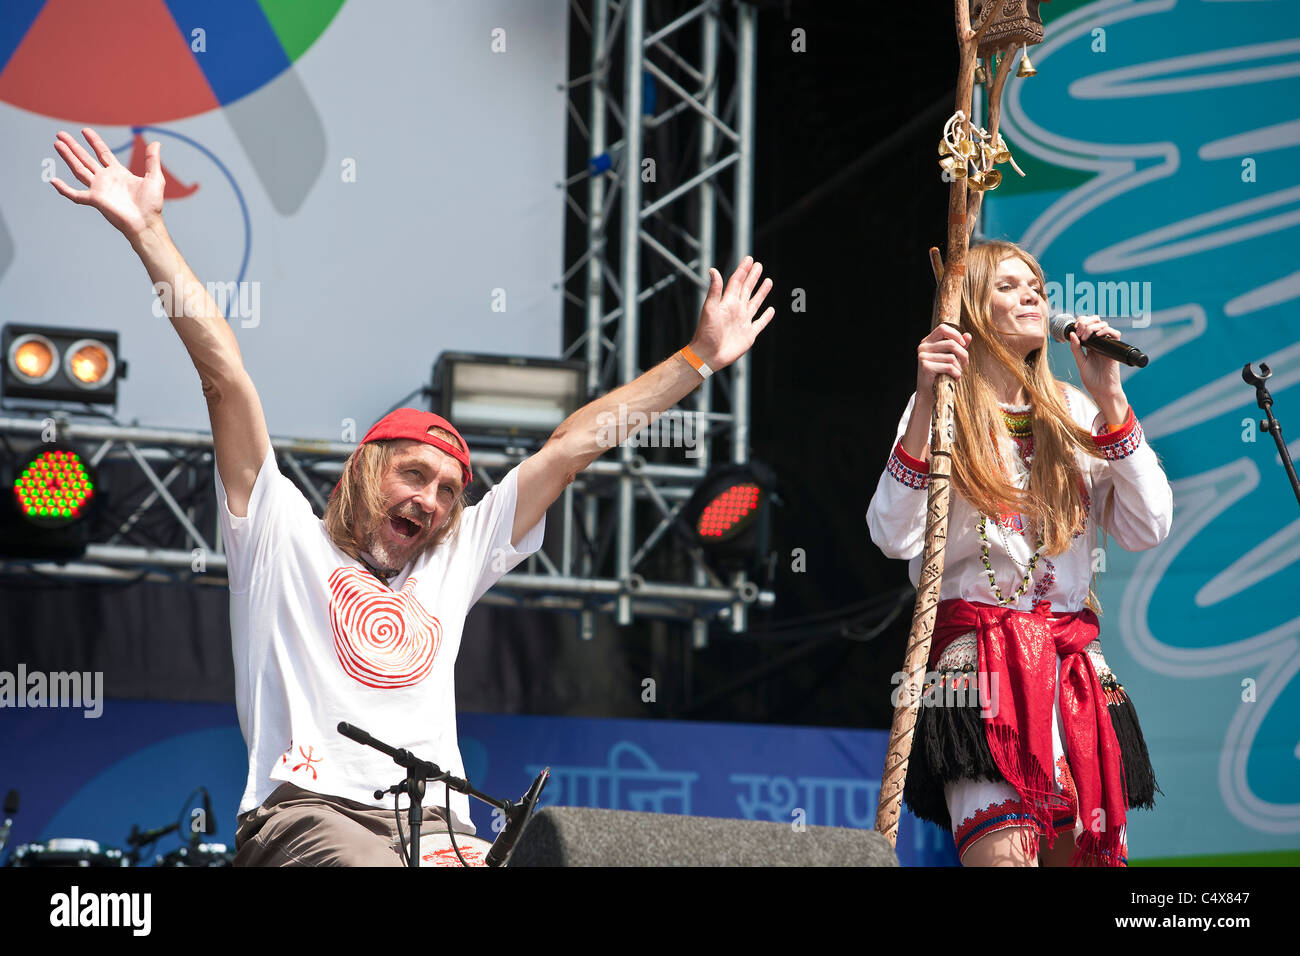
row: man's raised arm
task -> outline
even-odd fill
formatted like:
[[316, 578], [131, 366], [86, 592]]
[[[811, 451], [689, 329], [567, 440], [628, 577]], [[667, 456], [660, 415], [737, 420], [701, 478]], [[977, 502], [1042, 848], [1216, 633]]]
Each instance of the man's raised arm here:
[[164, 180], [160, 160], [160, 142], [154, 141], [147, 146], [144, 177], [136, 177], [121, 163], [93, 129], [81, 130], [93, 152], [88, 152], [69, 134], [60, 130], [54, 147], [86, 190], [75, 190], [56, 177], [50, 183], [57, 191], [75, 203], [94, 207], [129, 240], [158, 290], [160, 282], [169, 292], [163, 302], [170, 302], [169, 315], [199, 375], [210, 418], [216, 460], [231, 513], [244, 517], [256, 476], [271, 444], [259, 398], [244, 365], [234, 334], [211, 296], [193, 273], [170, 238], [162, 221]]
[[[558, 427], [541, 450], [520, 464], [512, 544], [517, 545], [578, 473], [611, 447], [608, 437], [610, 415], [621, 421], [645, 422], [672, 407], [701, 383], [705, 375], [680, 351], [641, 376], [579, 409]], [[745, 353], [776, 312], [770, 306], [756, 322], [755, 317], [772, 285], [770, 278], [756, 290], [763, 266], [747, 256], [724, 286], [719, 272], [710, 268], [711, 284], [689, 352], [713, 372], [728, 366]], [[619, 438], [624, 440], [640, 429], [628, 428], [625, 433], [620, 423]]]

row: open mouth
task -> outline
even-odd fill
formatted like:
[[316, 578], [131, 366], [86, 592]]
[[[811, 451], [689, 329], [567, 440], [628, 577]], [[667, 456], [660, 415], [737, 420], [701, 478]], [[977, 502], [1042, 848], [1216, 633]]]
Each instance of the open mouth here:
[[421, 526], [414, 521], [399, 515], [390, 515], [389, 520], [390, 526], [395, 534], [401, 538], [407, 539], [414, 538], [421, 530]]

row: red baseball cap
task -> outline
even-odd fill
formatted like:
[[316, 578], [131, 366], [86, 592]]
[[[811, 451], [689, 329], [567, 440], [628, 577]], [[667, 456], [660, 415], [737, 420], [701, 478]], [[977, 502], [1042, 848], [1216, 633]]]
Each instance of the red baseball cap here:
[[[461, 464], [463, 487], [468, 488], [473, 479], [467, 443], [452, 424], [436, 414], [411, 408], [400, 408], [386, 415], [373, 426], [361, 440], [360, 444], [376, 441], [398, 439], [407, 439], [424, 442], [438, 448], [451, 456]], [[442, 438], [427, 432], [433, 426], [450, 432], [461, 444], [461, 449]]]
[[[458, 431], [448, 422], [436, 414], [409, 408], [400, 408], [386, 415], [367, 432], [359, 444], [377, 441], [403, 438], [428, 443], [450, 455], [461, 464], [462, 477], [464, 482], [462, 490], [469, 487], [472, 482], [468, 445]], [[461, 442], [463, 450], [437, 436], [428, 433], [428, 428], [436, 426], [449, 432]], [[334, 492], [338, 490], [341, 480], [335, 485]]]

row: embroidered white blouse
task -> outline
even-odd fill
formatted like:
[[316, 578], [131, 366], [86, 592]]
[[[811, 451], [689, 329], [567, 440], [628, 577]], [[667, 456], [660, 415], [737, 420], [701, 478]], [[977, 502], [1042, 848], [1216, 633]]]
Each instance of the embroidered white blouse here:
[[[1098, 434], [1107, 425], [1094, 402], [1083, 392], [1069, 385], [1064, 388], [1073, 420], [1091, 431], [1104, 460], [1076, 452], [1085, 486], [1088, 517], [1086, 532], [1076, 534], [1070, 550], [1054, 557], [1041, 556], [1025, 593], [1008, 607], [1029, 612], [1041, 600], [1051, 601], [1051, 612], [1075, 611], [1085, 607], [1092, 571], [1097, 528], [1101, 525], [1113, 540], [1129, 552], [1151, 549], [1166, 539], [1172, 521], [1173, 495], [1166, 476], [1130, 407], [1128, 419], [1118, 431]], [[900, 420], [896, 440], [866, 515], [872, 540], [887, 557], [908, 560], [912, 584], [919, 585], [929, 479], [929, 464], [913, 458], [900, 446], [917, 395], [913, 394]], [[950, 498], [948, 537], [940, 600], [959, 598], [974, 602], [998, 604], [982, 559], [979, 516], [969, 503], [954, 492]], [[1004, 599], [1018, 591], [1037, 545], [1035, 531], [1019, 515], [986, 520], [990, 564]], [[1002, 435], [1004, 459], [1016, 463], [1015, 485], [1024, 489], [1028, 481], [1027, 461], [1032, 461], [1032, 438], [1022, 442]], [[1019, 410], [1004, 403], [1004, 411]]]

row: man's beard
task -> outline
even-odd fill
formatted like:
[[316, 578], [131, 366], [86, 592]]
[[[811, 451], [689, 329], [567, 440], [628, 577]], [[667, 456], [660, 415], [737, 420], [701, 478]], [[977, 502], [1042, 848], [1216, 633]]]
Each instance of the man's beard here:
[[423, 527], [417, 534], [418, 544], [403, 547], [389, 540], [389, 515], [386, 513], [379, 523], [364, 540], [364, 548], [376, 569], [389, 574], [395, 574], [407, 565], [427, 548], [431, 539], [424, 537], [425, 531]]
[[367, 539], [365, 549], [376, 569], [387, 574], [397, 573], [414, 555], [408, 556], [404, 559], [399, 556], [389, 542], [385, 541], [382, 535], [382, 531], [375, 531]]

